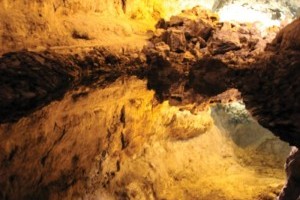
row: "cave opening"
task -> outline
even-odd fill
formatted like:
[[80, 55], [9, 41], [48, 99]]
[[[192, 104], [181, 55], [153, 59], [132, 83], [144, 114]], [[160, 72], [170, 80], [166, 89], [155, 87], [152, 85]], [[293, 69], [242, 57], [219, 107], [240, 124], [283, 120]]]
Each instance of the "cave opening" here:
[[225, 0], [162, 0], [93, 0], [83, 1], [79, 0], [13, 1], [0, 1], [0, 200], [23, 199], [88, 199], [119, 200], [136, 199], [239, 200], [300, 200], [300, 159], [298, 149], [300, 145], [300, 97], [300, 2], [296, 0]]

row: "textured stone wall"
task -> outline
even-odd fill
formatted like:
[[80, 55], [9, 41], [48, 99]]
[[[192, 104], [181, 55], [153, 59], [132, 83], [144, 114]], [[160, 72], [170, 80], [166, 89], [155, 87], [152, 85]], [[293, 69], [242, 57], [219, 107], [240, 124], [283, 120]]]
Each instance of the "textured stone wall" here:
[[78, 199], [131, 199], [135, 200], [148, 199], [184, 199], [223, 200], [238, 199], [242, 200], [259, 199], [258, 195], [268, 195], [264, 199], [274, 197], [276, 189], [282, 182], [284, 175], [281, 169], [289, 146], [278, 140], [270, 133], [258, 126], [256, 122], [238, 123], [231, 123], [232, 119], [221, 109], [214, 109], [213, 118], [208, 111], [194, 113], [172, 106], [167, 102], [155, 105], [154, 92], [147, 90], [146, 82], [132, 78], [123, 77], [104, 89], [89, 89], [81, 86], [77, 91], [71, 91], [60, 101], [54, 102], [35, 113], [14, 123], [0, 125], [0, 199], [43, 199], [47, 200]]
[[[126, 38], [144, 33], [149, 29], [153, 28], [158, 19], [162, 17], [166, 18], [179, 13], [183, 10], [198, 5], [211, 9], [216, 10], [227, 4], [236, 3], [242, 3], [243, 0], [230, 1], [202, 0], [137, 0], [69, 0], [47, 0], [41, 1], [35, 0], [31, 1], [19, 0], [14, 1], [4, 0], [0, 2], [0, 54], [6, 52], [18, 50], [25, 48], [31, 48], [35, 49], [46, 48], [55, 46], [86, 45], [116, 45], [113, 43], [122, 43], [121, 47], [127, 42]], [[281, 1], [281, 3], [271, 0], [267, 5], [277, 12], [276, 10], [285, 7], [285, 12], [289, 12], [295, 14], [299, 13], [299, 1]], [[251, 2], [247, 1], [247, 4], [252, 5], [259, 3], [266, 3], [261, 0], [252, 0]]]

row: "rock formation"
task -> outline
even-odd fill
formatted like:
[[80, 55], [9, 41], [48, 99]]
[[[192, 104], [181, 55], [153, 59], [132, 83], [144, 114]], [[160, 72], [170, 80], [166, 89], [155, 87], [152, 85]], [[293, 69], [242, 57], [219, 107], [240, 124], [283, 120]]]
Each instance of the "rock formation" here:
[[133, 73], [142, 76], [144, 72], [137, 72], [139, 68], [143, 65], [145, 58], [137, 52], [136, 54], [130, 56], [128, 53], [116, 54], [102, 48], [89, 48], [88, 53], [65, 55], [58, 54], [53, 52], [47, 52], [37, 53], [25, 51], [5, 54], [0, 59], [1, 87], [0, 92], [1, 96], [0, 103], [0, 122], [8, 122], [17, 121], [21, 117], [25, 116], [52, 101], [63, 97], [66, 91], [81, 85], [88, 85], [91, 87], [102, 87], [112, 82], [122, 75]]
[[[288, 142], [292, 145], [300, 146], [299, 133], [300, 128], [298, 123], [299, 115], [299, 85], [300, 83], [298, 75], [300, 62], [299, 57], [299, 19], [290, 24], [280, 31], [272, 43], [264, 50], [267, 42], [272, 40], [261, 37], [259, 32], [253, 27], [242, 24], [226, 24], [206, 25], [206, 29], [210, 27], [211, 33], [208, 38], [197, 37], [193, 37], [187, 32], [191, 29], [189, 19], [182, 17], [182, 23], [177, 23], [177, 29], [182, 31], [188, 38], [187, 42], [177, 37], [177, 41], [165, 40], [166, 47], [161, 52], [161, 48], [157, 48], [155, 44], [161, 44], [160, 39], [163, 42], [165, 36], [160, 32], [160, 36], [154, 36], [154, 46], [153, 50], [147, 52], [151, 68], [149, 76], [149, 87], [156, 90], [160, 99], [171, 99], [173, 97], [180, 101], [188, 101], [198, 95], [198, 101], [211, 101], [209, 99], [222, 93], [231, 88], [238, 89], [247, 107], [263, 126], [269, 129], [283, 140]], [[177, 49], [166, 48], [175, 44], [185, 44], [187, 49], [184, 53], [178, 52]], [[171, 20], [165, 31], [167, 34], [170, 29], [175, 29], [170, 25], [175, 23]], [[185, 57], [189, 53], [189, 58]]]
[[[167, 6], [157, 1], [103, 1], [103, 6], [97, 1], [57, 1], [45, 2], [35, 1], [27, 3], [17, 0], [15, 5], [8, 1], [0, 2], [8, 22], [18, 18], [25, 27], [7, 23], [1, 24], [8, 32], [2, 33], [2, 43], [8, 42], [0, 51], [5, 52], [25, 48], [26, 50], [3, 54], [0, 60], [0, 178], [0, 199], [101, 199], [208, 199], [212, 200], [227, 199], [270, 199], [277, 195], [283, 175], [280, 169], [289, 147], [261, 128], [247, 113], [237, 120], [229, 118], [221, 104], [211, 108], [212, 115], [208, 108], [219, 103], [243, 100], [247, 108], [259, 123], [290, 144], [300, 147], [299, 107], [300, 19], [294, 21], [283, 29], [271, 28], [264, 34], [253, 24], [230, 22], [220, 22], [218, 15], [197, 6], [169, 19], [160, 19], [153, 30], [148, 31], [149, 40], [147, 45], [141, 50], [134, 45], [127, 48], [113, 38], [107, 39], [111, 45], [118, 44], [116, 49], [88, 46], [95, 36], [101, 38], [106, 34], [96, 35], [109, 26], [108, 34], [114, 32], [117, 36], [135, 34], [149, 26], [136, 28], [140, 18], [146, 18], [152, 23], [162, 17]], [[99, 31], [84, 32], [91, 29], [84, 15], [93, 22], [103, 18]], [[109, 23], [116, 19], [119, 24], [121, 20], [128, 20], [129, 27]], [[144, 44], [136, 34], [128, 43]], [[66, 37], [65, 45], [86, 44], [72, 47], [52, 47], [64, 45], [59, 39]], [[50, 34], [49, 41], [36, 41], [47, 37], [35, 37], [39, 34]], [[19, 10], [25, 5], [38, 13], [27, 15], [28, 9]], [[53, 22], [48, 16], [65, 16]], [[20, 27], [22, 34], [10, 35]], [[28, 38], [27, 42], [19, 46], [21, 38]], [[250, 137], [240, 136], [238, 129], [245, 133]], [[8, 15], [13, 8], [18, 8], [14, 14]], [[101, 18], [95, 17], [94, 13], [101, 13]], [[248, 190], [240, 181], [247, 183]], [[77, 18], [76, 23], [69, 20]], [[106, 21], [111, 16], [117, 17]]]

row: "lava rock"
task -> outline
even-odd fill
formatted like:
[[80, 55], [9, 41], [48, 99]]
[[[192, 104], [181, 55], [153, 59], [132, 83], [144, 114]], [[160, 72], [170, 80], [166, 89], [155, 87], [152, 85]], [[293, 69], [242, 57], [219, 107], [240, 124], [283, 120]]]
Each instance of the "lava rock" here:
[[289, 50], [287, 49], [294, 50], [299, 50], [300, 48], [300, 18], [298, 18], [298, 19], [294, 21], [281, 30], [272, 43], [268, 48], [269, 50], [273, 49], [275, 52], [279, 48], [283, 50]]
[[201, 19], [197, 21], [193, 20], [189, 20], [185, 22], [184, 26], [184, 30], [187, 37], [188, 38], [195, 38], [200, 37], [204, 39], [204, 40], [208, 40], [211, 34], [212, 28], [209, 24], [207, 24], [203, 21]]
[[155, 26], [156, 29], [167, 29], [168, 27], [168, 25], [166, 21], [164, 20], [166, 19], [161, 18], [157, 23]]
[[169, 19], [171, 20], [168, 22], [170, 27], [183, 26], [184, 24], [185, 18], [180, 16], [173, 16]]
[[165, 54], [168, 55], [170, 51], [170, 47], [165, 43], [164, 42], [160, 42], [155, 44], [155, 48], [156, 50]]
[[185, 36], [184, 32], [180, 30], [174, 29], [169, 29], [167, 32], [166, 37], [166, 41], [165, 41], [170, 47], [171, 51], [178, 52], [184, 52], [186, 49], [187, 42]]
[[213, 35], [211, 40], [209, 43], [209, 48], [210, 52], [214, 55], [219, 54], [223, 54], [229, 51], [234, 51], [239, 50], [241, 49], [241, 45], [239, 35], [239, 33], [233, 29], [232, 30], [231, 24], [229, 24], [225, 23], [221, 29], [216, 31]]

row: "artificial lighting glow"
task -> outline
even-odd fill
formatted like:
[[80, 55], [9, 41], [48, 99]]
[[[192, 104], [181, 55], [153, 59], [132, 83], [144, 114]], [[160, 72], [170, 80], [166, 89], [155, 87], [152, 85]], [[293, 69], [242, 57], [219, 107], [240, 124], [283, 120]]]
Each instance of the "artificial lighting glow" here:
[[200, 6], [206, 9], [207, 9], [211, 10], [213, 6], [214, 1], [200, 0], [180, 0], [180, 1], [173, 2], [175, 1], [159, 1], [163, 6], [166, 10], [167, 11], [163, 17], [167, 19], [169, 19], [171, 16], [180, 14], [181, 11], [184, 10], [190, 9], [196, 6]]
[[[248, 4], [243, 3], [244, 2], [237, 2], [234, 4], [228, 4], [224, 6], [217, 11], [220, 17], [220, 21], [224, 22], [226, 21], [242, 23], [255, 23], [256, 28], [260, 30], [262, 34], [266, 34], [266, 30], [271, 27], [275, 26], [279, 27], [283, 22], [288, 23], [291, 21], [287, 11], [283, 7], [278, 4], [271, 6], [267, 4]], [[183, 10], [190, 9], [196, 6], [200, 6], [204, 8], [209, 10], [213, 10], [214, 4], [215, 1], [199, 0], [181, 0], [176, 3], [172, 1], [167, 1], [162, 3], [162, 5], [166, 12], [165, 12], [163, 16], [165, 19], [169, 19], [171, 16], [179, 14]], [[283, 12], [281, 12], [279, 17], [275, 19], [272, 19], [274, 13], [270, 7], [274, 8], [275, 10], [279, 8]]]
[[245, 6], [235, 4], [231, 4], [224, 7], [219, 11], [220, 21], [234, 21], [244, 23], [256, 23], [261, 30], [263, 30], [269, 27], [276, 26], [280, 26], [280, 20], [272, 20], [272, 16], [271, 13], [266, 13], [252, 9], [244, 7]]
[[194, 7], [195, 6], [199, 6], [199, 5], [203, 7], [204, 8], [208, 9], [212, 9], [213, 3], [213, 1], [201, 0], [184, 0], [186, 1], [182, 1], [178, 2], [180, 3], [180, 8], [183, 9], [190, 9]]

